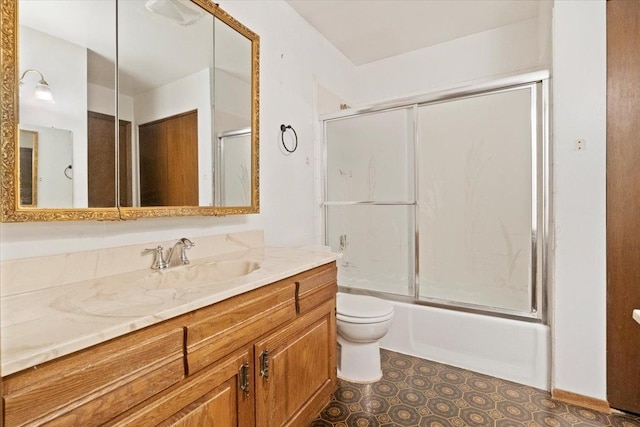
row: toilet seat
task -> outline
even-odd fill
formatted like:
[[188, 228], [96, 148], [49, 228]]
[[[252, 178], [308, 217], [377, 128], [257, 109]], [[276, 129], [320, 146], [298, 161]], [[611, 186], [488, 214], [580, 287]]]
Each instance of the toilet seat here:
[[386, 301], [378, 298], [368, 296], [345, 294], [340, 293], [337, 297], [337, 310], [336, 319], [351, 323], [357, 323], [361, 324], [382, 322], [390, 320], [393, 316], [393, 306]]
[[385, 316], [371, 317], [353, 317], [339, 314], [338, 312], [336, 315], [336, 319], [344, 322], [358, 324], [373, 324], [388, 321], [393, 318], [393, 312]]

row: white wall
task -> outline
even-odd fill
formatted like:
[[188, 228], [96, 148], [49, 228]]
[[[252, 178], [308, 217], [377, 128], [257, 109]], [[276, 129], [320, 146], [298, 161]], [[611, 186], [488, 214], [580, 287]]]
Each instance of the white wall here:
[[[223, 70], [216, 68], [214, 81], [215, 85], [214, 137], [215, 141], [220, 133], [246, 128], [251, 126], [251, 84]], [[238, 96], [238, 94], [246, 94], [246, 96]]]
[[[113, 116], [115, 115], [115, 92], [113, 89], [89, 83], [87, 85], [87, 109], [90, 111]], [[133, 107], [133, 97], [121, 94], [119, 98], [119, 110], [118, 112], [120, 120], [133, 121], [134, 116]]]
[[[56, 104], [46, 104], [29, 99], [40, 77], [31, 72], [25, 78], [20, 103], [20, 124], [57, 128], [71, 131], [73, 136], [73, 207], [88, 207], [87, 153], [87, 52], [85, 48], [25, 26], [20, 26], [19, 60], [20, 64], [19, 68], [20, 76], [26, 69], [35, 69], [41, 72], [51, 89]], [[70, 204], [57, 207], [71, 207]]]
[[[48, 254], [61, 253], [171, 239], [187, 236], [197, 241], [198, 236], [261, 228], [265, 230], [266, 243], [273, 245], [302, 245], [314, 243], [314, 220], [315, 216], [313, 158], [314, 86], [316, 82], [347, 100], [354, 99], [353, 83], [355, 76], [354, 66], [334, 47], [283, 1], [262, 1], [242, 2], [220, 1], [220, 7], [261, 36], [260, 61], [260, 138], [261, 214], [224, 217], [193, 217], [146, 219], [118, 222], [56, 222], [0, 225], [0, 259], [4, 260]], [[294, 153], [286, 156], [280, 149], [280, 134], [279, 127], [282, 122], [294, 126], [300, 138], [299, 149]]]
[[[552, 387], [606, 400], [606, 208], [605, 204], [606, 166], [606, 8], [604, 0], [590, 1], [575, 1], [563, 0], [554, 3], [553, 44], [553, 95], [554, 193], [555, 271], [553, 281], [553, 366]], [[579, 152], [574, 150], [574, 141], [580, 138], [585, 139], [587, 149]]]
[[546, 56], [542, 53], [545, 46], [539, 46], [538, 28], [540, 24], [536, 18], [525, 21], [479, 33], [368, 64], [358, 67], [358, 103], [364, 104], [431, 92], [470, 84], [477, 80], [490, 79], [547, 67]]
[[[250, 82], [246, 82], [231, 74], [220, 69], [215, 69], [215, 101], [216, 113], [223, 112], [241, 117], [250, 118], [251, 112], [251, 86]], [[239, 92], [241, 94], [247, 94], [247, 96], [238, 96]], [[231, 130], [229, 129], [223, 129], [222, 131]]]

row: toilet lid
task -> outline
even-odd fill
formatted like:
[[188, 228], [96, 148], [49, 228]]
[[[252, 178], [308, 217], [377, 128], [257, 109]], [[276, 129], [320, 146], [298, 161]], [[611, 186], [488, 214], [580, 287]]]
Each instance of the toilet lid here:
[[337, 296], [337, 313], [344, 316], [363, 318], [370, 318], [387, 316], [393, 312], [393, 306], [388, 302], [384, 300], [370, 296], [346, 294], [340, 293]]

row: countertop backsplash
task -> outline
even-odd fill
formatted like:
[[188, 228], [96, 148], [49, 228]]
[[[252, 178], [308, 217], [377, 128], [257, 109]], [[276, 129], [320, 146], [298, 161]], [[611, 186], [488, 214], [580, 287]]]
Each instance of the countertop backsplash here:
[[[156, 247], [161, 244], [165, 250], [171, 248], [177, 240], [163, 241], [120, 247], [6, 261], [0, 264], [0, 297], [3, 297], [66, 284], [120, 274], [132, 271], [151, 268], [155, 254], [143, 254], [144, 249]], [[188, 259], [193, 260], [264, 246], [264, 234], [261, 229], [241, 232], [200, 237], [183, 236], [192, 240], [196, 245], [187, 251]]]

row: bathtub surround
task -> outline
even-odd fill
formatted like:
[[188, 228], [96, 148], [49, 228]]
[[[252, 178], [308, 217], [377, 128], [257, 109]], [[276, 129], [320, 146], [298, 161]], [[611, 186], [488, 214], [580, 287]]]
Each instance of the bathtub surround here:
[[[540, 73], [491, 82], [492, 92], [473, 87], [475, 97], [457, 93], [455, 98], [435, 95], [411, 101], [411, 106], [374, 112], [364, 108], [325, 117], [327, 156], [327, 245], [345, 254], [339, 263], [339, 284], [345, 291], [380, 296], [396, 293], [399, 301], [437, 303], [441, 308], [402, 303], [390, 333], [381, 342], [382, 347], [482, 372], [545, 389], [550, 387], [549, 328], [543, 324], [488, 317], [477, 312], [515, 316], [546, 322], [543, 299], [544, 273], [545, 185], [541, 172], [546, 165], [546, 137], [541, 132], [547, 119], [532, 106], [542, 109], [547, 75]], [[406, 140], [413, 140], [419, 157], [413, 169], [404, 165], [415, 161], [404, 147], [413, 145]], [[385, 159], [385, 168], [378, 173], [371, 159]], [[413, 285], [415, 276], [420, 285], [418, 293]], [[447, 307], [464, 309], [460, 312], [443, 309]], [[414, 126], [418, 130], [415, 140], [411, 132]], [[404, 236], [410, 244], [398, 244]], [[414, 240], [419, 248], [414, 257]]]

